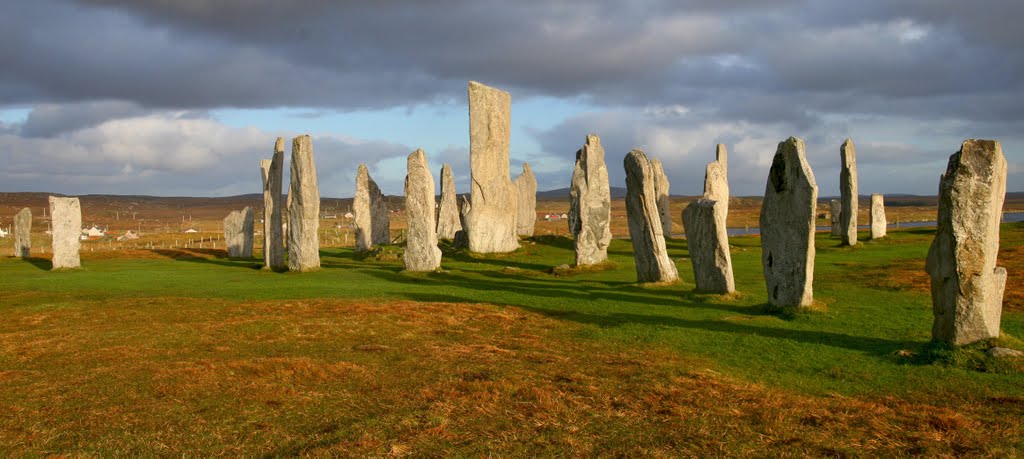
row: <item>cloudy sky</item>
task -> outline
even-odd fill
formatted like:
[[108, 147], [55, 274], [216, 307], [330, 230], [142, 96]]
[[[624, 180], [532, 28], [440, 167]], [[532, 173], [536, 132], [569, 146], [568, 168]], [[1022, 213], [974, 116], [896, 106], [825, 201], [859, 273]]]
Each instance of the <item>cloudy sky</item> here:
[[1024, 1], [945, 0], [811, 1], [785, 0], [546, 1], [440, 0], [345, 1], [314, 0], [4, 0], [0, 14], [0, 191], [213, 196], [259, 192], [258, 160], [270, 155], [275, 137], [312, 134], [322, 196], [351, 197], [357, 164], [364, 161], [387, 194], [401, 194], [407, 153], [423, 147], [436, 171], [444, 161], [453, 165], [460, 193], [468, 188], [467, 80], [477, 80], [512, 93], [512, 173], [529, 161], [543, 190], [567, 187], [575, 152], [591, 131], [602, 136], [613, 186], [623, 186], [622, 157], [634, 147], [663, 160], [675, 194], [700, 194], [705, 163], [713, 159], [715, 143], [725, 143], [730, 152], [730, 182], [735, 195], [761, 195], [776, 144], [790, 135], [803, 138], [822, 196], [838, 193], [839, 144], [848, 136], [856, 143], [861, 192], [934, 194], [948, 158], [966, 137], [999, 139], [1010, 164], [1008, 190], [1024, 192]]

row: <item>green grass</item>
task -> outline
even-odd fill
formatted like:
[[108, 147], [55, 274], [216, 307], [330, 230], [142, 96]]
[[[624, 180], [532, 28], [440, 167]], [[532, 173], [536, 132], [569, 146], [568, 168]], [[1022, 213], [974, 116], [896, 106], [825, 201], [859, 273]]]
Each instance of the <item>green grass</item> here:
[[[536, 378], [574, 367], [568, 378], [593, 379], [591, 386], [621, 391], [629, 401], [655, 387], [706, 383], [692, 371], [709, 371], [735, 392], [752, 386], [768, 394], [829, 405], [834, 397], [907, 404], [974, 416], [961, 427], [919, 421], [948, 434], [943, 441], [957, 443], [957, 430], [977, 431], [977, 447], [992, 454], [1021, 451], [1020, 418], [1024, 413], [1024, 376], [1019, 365], [992, 361], [983, 355], [983, 345], [954, 350], [930, 343], [931, 306], [928, 294], [887, 280], [888, 267], [923, 260], [934, 230], [891, 231], [887, 238], [850, 248], [823, 234], [818, 234], [814, 294], [818, 307], [815, 312], [768, 313], [757, 237], [731, 238], [737, 296], [695, 294], [685, 240], [671, 240], [668, 247], [683, 279], [680, 284], [653, 287], [636, 285], [630, 241], [613, 240], [609, 263], [598, 269], [567, 272], [551, 268], [573, 262], [571, 240], [538, 236], [510, 255], [478, 256], [446, 248], [441, 272], [408, 274], [394, 257], [355, 257], [349, 249], [324, 249], [319, 272], [297, 274], [260, 271], [256, 261], [184, 256], [171, 252], [147, 259], [83, 259], [83, 270], [49, 272], [46, 260], [0, 259], [0, 344], [0, 410], [8, 408], [0, 447], [21, 452], [77, 450], [176, 453], [192, 450], [228, 453], [295, 453], [337, 447], [369, 454], [442, 451], [453, 453], [526, 453], [547, 448], [588, 453], [662, 454], [682, 451], [757, 452], [776, 421], [787, 429], [821, 429], [800, 419], [756, 419], [725, 439], [728, 444], [689, 443], [644, 422], [616, 424], [612, 415], [583, 423], [579, 446], [563, 430], [532, 427], [516, 438], [474, 439], [470, 426], [466, 437], [422, 436], [417, 432], [453, 423], [426, 400], [407, 407], [400, 394], [417, 399], [457, 375], [459, 384], [494, 383], [503, 377], [530, 387], [554, 387]], [[282, 396], [288, 408], [265, 420], [267, 405], [232, 402], [246, 382], [245, 373], [270, 385], [252, 391], [287, 391], [291, 377], [293, 394]], [[1024, 313], [1004, 311], [1002, 344], [1022, 349]], [[158, 419], [123, 420], [134, 402], [164, 396]], [[191, 372], [212, 364], [219, 379], [190, 388], [187, 373], [166, 373], [187, 361]], [[475, 413], [479, 430], [518, 432], [501, 413]], [[397, 392], [390, 406], [372, 395], [381, 390], [359, 373], [384, 373]], [[472, 322], [435, 303], [468, 304], [473, 318], [511, 315], [525, 319]], [[95, 399], [104, 410], [117, 409], [123, 433], [88, 415]], [[496, 397], [519, 398], [544, 412], [544, 397], [502, 385]], [[1024, 224], [1003, 225], [1003, 247], [1024, 245]], [[893, 453], [972, 452], [953, 449], [929, 450], [909, 441], [885, 450]], [[48, 438], [15, 429], [19, 422], [54, 423]], [[470, 347], [464, 364], [424, 349]], [[48, 405], [66, 418], [82, 412], [90, 422], [44, 421]], [[487, 346], [521, 346], [516, 358], [490, 357]], [[611, 377], [586, 368], [589, 355], [605, 358]], [[1010, 432], [987, 445], [983, 431], [1001, 423]], [[213, 421], [214, 438], [183, 420], [198, 418]], [[796, 453], [846, 452], [835, 438], [836, 450], [788, 446]], [[699, 417], [678, 426], [699, 438]], [[657, 407], [626, 404], [641, 418]], [[132, 363], [133, 372], [117, 372], [119, 358]], [[309, 416], [331, 417], [329, 425], [310, 423]], [[414, 310], [420, 304], [437, 317], [420, 317]], [[852, 436], [859, 426], [833, 427]], [[525, 344], [514, 340], [519, 336], [543, 337]], [[559, 403], [554, 418], [570, 417]], [[392, 316], [386, 304], [405, 304]], [[319, 393], [303, 404], [304, 390]], [[616, 358], [660, 360], [623, 363]], [[548, 355], [563, 363], [542, 361]]]

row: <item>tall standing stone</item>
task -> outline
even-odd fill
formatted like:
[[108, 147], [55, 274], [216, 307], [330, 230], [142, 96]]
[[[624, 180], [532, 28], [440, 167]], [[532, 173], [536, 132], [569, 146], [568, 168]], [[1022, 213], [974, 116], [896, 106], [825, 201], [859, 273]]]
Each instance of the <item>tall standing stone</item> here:
[[418, 149], [407, 157], [407, 165], [408, 171], [405, 182], [405, 206], [408, 224], [407, 242], [404, 254], [404, 265], [406, 270], [413, 271], [433, 271], [440, 266], [442, 252], [438, 247], [438, 241], [435, 224], [435, 186], [433, 178], [428, 168], [426, 156], [422, 150]]
[[702, 198], [689, 204], [682, 212], [682, 217], [695, 280], [696, 290], [701, 292], [727, 294], [735, 291], [735, 286], [729, 249], [727, 229], [722, 219], [724, 202]]
[[79, 254], [82, 225], [82, 218], [79, 197], [59, 197], [49, 196], [49, 207], [51, 222], [53, 258], [52, 259], [53, 269], [67, 269], [80, 267], [80, 258]]
[[471, 187], [470, 193], [472, 206], [467, 216], [466, 223], [470, 251], [481, 253], [500, 253], [513, 251], [519, 247], [516, 232], [518, 209], [518, 188], [510, 181], [509, 147], [510, 137], [510, 109], [511, 99], [509, 93], [472, 81], [468, 87], [470, 138]]
[[845, 245], [856, 245], [858, 236], [857, 232], [858, 194], [858, 184], [855, 147], [852, 140], [848, 138], [842, 144], [840, 148], [841, 164], [840, 182], [841, 200], [841, 216], [840, 220], [841, 232], [841, 243]]
[[462, 229], [454, 180], [451, 168], [448, 164], [443, 164], [441, 172], [441, 199], [438, 208], [437, 235], [438, 239], [446, 239], [450, 240], [454, 239], [456, 233]]
[[390, 220], [385, 197], [369, 174], [365, 164], [359, 164], [356, 180], [356, 190], [353, 205], [353, 209], [355, 228], [355, 251], [365, 251], [378, 244], [387, 244], [391, 242], [390, 233]]
[[604, 158], [605, 154], [598, 135], [592, 134], [586, 137], [585, 145], [576, 154], [576, 159], [570, 187], [570, 205], [569, 220], [570, 230], [574, 238], [575, 258], [577, 266], [591, 265], [601, 263], [607, 260], [607, 251], [612, 235], [610, 229], [610, 216], [611, 198], [608, 172]]
[[14, 221], [14, 257], [29, 258], [31, 249], [31, 238], [30, 238], [32, 222], [32, 214], [30, 208], [24, 208], [16, 214]]
[[999, 244], [999, 225], [1006, 191], [1007, 163], [998, 141], [970, 139], [964, 141], [959, 151], [951, 156], [945, 174], [940, 178], [937, 232], [927, 256], [926, 269], [930, 276], [934, 319], [932, 330], [932, 339], [956, 345], [963, 345], [999, 336], [1003, 297], [1007, 276], [1005, 268], [996, 266]]
[[818, 191], [813, 173], [806, 160], [804, 141], [791, 137], [785, 141], [779, 143], [769, 174], [760, 216], [760, 230], [762, 242], [762, 261], [770, 305], [777, 307], [797, 306], [802, 307], [810, 306], [813, 300], [813, 276], [815, 253], [814, 241], [816, 201]]
[[462, 229], [456, 232], [453, 241], [453, 246], [457, 248], [469, 248], [469, 238], [467, 228], [467, 219], [471, 206], [471, 205], [466, 195], [462, 195], [459, 199], [459, 216]]
[[657, 159], [650, 159], [650, 163], [654, 173], [655, 182], [654, 180], [658, 214], [661, 222], [662, 230], [665, 239], [670, 239], [672, 232], [672, 225], [670, 211], [670, 203], [669, 192], [670, 184], [664, 170], [662, 163]]
[[735, 291], [735, 286], [728, 241], [727, 225], [729, 192], [727, 177], [727, 157], [724, 145], [717, 145], [716, 160], [709, 163], [706, 168], [703, 198], [691, 203], [681, 212], [697, 291], [727, 294]]
[[523, 173], [515, 179], [514, 183], [517, 189], [518, 203], [518, 210], [516, 222], [516, 232], [518, 236], [528, 237], [533, 236], [536, 222], [536, 204], [537, 182], [535, 177], [531, 169], [528, 164], [524, 162], [523, 167]]
[[291, 159], [291, 169], [289, 199], [290, 199], [288, 233], [288, 262], [289, 270], [302, 272], [320, 269], [319, 244], [319, 227], [320, 197], [310, 135], [303, 135], [293, 139]]
[[716, 160], [709, 163], [706, 167], [703, 198], [716, 201], [720, 201], [724, 204], [721, 208], [721, 212], [728, 215], [729, 203], [728, 203], [730, 195], [727, 176], [728, 174], [728, 155], [725, 145], [721, 144], [716, 144]]
[[264, 210], [263, 226], [264, 242], [263, 252], [265, 268], [273, 270], [282, 270], [286, 267], [284, 252], [284, 241], [281, 203], [282, 199], [284, 138], [278, 137], [275, 143], [272, 159], [260, 161], [263, 188]]
[[871, 239], [877, 239], [886, 236], [887, 232], [887, 224], [884, 205], [884, 196], [881, 194], [872, 194], [871, 197], [870, 222], [871, 230]]
[[627, 190], [626, 205], [628, 224], [633, 246], [638, 281], [643, 283], [650, 282], [670, 282], [679, 279], [675, 265], [668, 255], [663, 232], [662, 220], [659, 215], [656, 184], [658, 177], [651, 163], [640, 149], [635, 149], [624, 157]]
[[841, 218], [842, 206], [841, 201], [837, 199], [832, 199], [830, 202], [831, 236], [841, 236], [842, 234]]
[[253, 212], [250, 207], [246, 207], [241, 211], [232, 211], [223, 221], [223, 229], [225, 244], [227, 249], [228, 257], [233, 258], [248, 258], [252, 257], [254, 233], [254, 221]]

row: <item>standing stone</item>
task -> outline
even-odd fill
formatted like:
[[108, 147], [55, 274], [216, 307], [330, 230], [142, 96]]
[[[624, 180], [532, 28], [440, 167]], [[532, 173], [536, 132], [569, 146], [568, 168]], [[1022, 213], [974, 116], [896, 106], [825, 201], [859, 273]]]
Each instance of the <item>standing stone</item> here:
[[707, 164], [703, 198], [691, 203], [681, 212], [697, 290], [703, 292], [727, 294], [735, 291], [735, 286], [728, 241], [727, 225], [729, 192], [727, 177], [727, 154], [723, 145], [718, 144], [716, 155], [717, 159]]
[[722, 218], [724, 202], [702, 198], [689, 204], [683, 211], [682, 215], [697, 291], [724, 294], [735, 292], [735, 286], [731, 263], [731, 256], [729, 250], [727, 229]]
[[934, 319], [932, 331], [932, 339], [956, 345], [963, 345], [999, 336], [1003, 297], [1007, 275], [1005, 268], [996, 266], [999, 243], [999, 227], [1006, 189], [1007, 163], [998, 141], [970, 139], [964, 141], [959, 151], [950, 157], [946, 172], [940, 179], [937, 233], [927, 255], [926, 270], [930, 274]]
[[841, 165], [840, 181], [841, 201], [841, 216], [840, 220], [841, 232], [841, 244], [853, 246], [857, 244], [858, 230], [857, 220], [858, 206], [858, 184], [855, 149], [852, 140], [847, 138], [840, 147]]
[[830, 204], [831, 232], [831, 236], [842, 236], [841, 216], [842, 207], [840, 199], [831, 199]]
[[438, 247], [438, 241], [435, 224], [435, 186], [433, 178], [428, 168], [426, 156], [422, 150], [418, 149], [408, 156], [407, 164], [408, 172], [405, 182], [405, 206], [408, 224], [407, 243], [404, 255], [404, 266], [407, 271], [433, 271], [440, 266], [442, 252]]
[[625, 156], [624, 162], [627, 189], [626, 206], [630, 236], [632, 240], [638, 281], [642, 283], [651, 282], [671, 282], [679, 279], [676, 267], [668, 255], [663, 234], [662, 220], [659, 215], [657, 201], [657, 189], [656, 184], [658, 177], [651, 163], [640, 149], [635, 149]]
[[518, 236], [529, 237], [533, 236], [536, 222], [536, 203], [537, 181], [531, 169], [528, 164], [524, 162], [523, 167], [523, 173], [515, 179], [514, 183], [517, 189], [518, 203], [518, 210], [516, 222], [516, 231]]
[[882, 194], [872, 194], [871, 197], [870, 222], [871, 230], [871, 239], [877, 239], [886, 236], [887, 230], [887, 224], [884, 206], [884, 198]]
[[665, 239], [670, 239], [672, 232], [672, 225], [670, 211], [670, 206], [669, 191], [670, 185], [661, 162], [657, 159], [651, 159], [650, 163], [654, 173], [654, 183], [657, 202], [657, 207], [658, 213], [661, 223], [663, 235]]
[[356, 190], [353, 205], [354, 220], [356, 233], [355, 238], [355, 251], [365, 251], [378, 244], [387, 244], [391, 242], [390, 233], [390, 220], [385, 197], [369, 174], [365, 164], [359, 164], [356, 180]]
[[717, 144], [716, 149], [716, 160], [709, 163], [706, 167], [703, 198], [723, 202], [721, 208], [723, 213], [728, 216], [729, 200], [730, 195], [727, 176], [728, 174], [728, 155], [725, 145], [721, 144]]
[[30, 208], [24, 208], [16, 214], [14, 221], [14, 257], [29, 258], [31, 249], [31, 241], [30, 237], [32, 222], [32, 214]]
[[278, 137], [275, 143], [272, 159], [260, 161], [263, 187], [264, 211], [263, 227], [264, 245], [263, 251], [265, 268], [273, 270], [283, 270], [286, 266], [285, 262], [283, 228], [281, 203], [282, 199], [284, 138]]
[[769, 174], [760, 216], [760, 228], [762, 243], [762, 261], [770, 305], [777, 307], [797, 306], [802, 307], [810, 306], [813, 300], [812, 288], [815, 253], [814, 241], [816, 201], [818, 191], [813, 173], [806, 160], [804, 141], [791, 137], [785, 141], [779, 143]]
[[592, 134], [586, 137], [585, 145], [577, 151], [575, 165], [571, 181], [569, 221], [570, 229], [574, 239], [576, 266], [599, 264], [607, 260], [607, 251], [612, 235], [610, 229], [610, 213], [611, 201], [608, 171], [604, 160], [605, 154], [598, 135]]
[[471, 205], [465, 194], [459, 198], [459, 216], [462, 229], [456, 232], [453, 241], [453, 246], [456, 248], [469, 248], [469, 238], [467, 228], [467, 217], [471, 207]]
[[223, 221], [223, 230], [225, 243], [229, 258], [248, 258], [252, 257], [253, 242], [254, 234], [254, 223], [253, 212], [250, 207], [246, 207], [241, 211], [232, 211]]
[[509, 148], [510, 136], [510, 109], [511, 99], [509, 93], [472, 81], [468, 87], [470, 138], [471, 181], [471, 207], [466, 220], [470, 251], [481, 253], [501, 253], [513, 251], [519, 247], [516, 233], [518, 210], [518, 189], [510, 180]]
[[437, 235], [438, 239], [454, 239], [456, 233], [462, 229], [457, 201], [454, 179], [450, 166], [447, 164], [443, 164], [441, 172], [441, 199], [438, 208]]
[[79, 254], [82, 225], [82, 218], [79, 197], [58, 197], [50, 196], [49, 201], [52, 235], [52, 244], [53, 254], [52, 261], [53, 269], [67, 269], [80, 267], [80, 259]]
[[288, 232], [288, 270], [302, 272], [320, 269], [319, 244], [319, 226], [320, 198], [311, 140], [309, 134], [293, 138], [289, 199], [290, 198]]

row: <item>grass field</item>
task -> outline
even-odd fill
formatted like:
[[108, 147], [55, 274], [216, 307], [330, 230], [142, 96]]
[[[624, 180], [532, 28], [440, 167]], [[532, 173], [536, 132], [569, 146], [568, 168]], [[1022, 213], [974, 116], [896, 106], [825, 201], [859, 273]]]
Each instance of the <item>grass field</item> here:
[[[194, 249], [83, 253], [83, 269], [50, 273], [47, 259], [0, 260], [0, 449], [10, 456], [72, 452], [148, 454], [551, 455], [807, 454], [812, 455], [1019, 455], [1024, 453], [1024, 360], [990, 360], [982, 352], [990, 343], [955, 350], [930, 343], [931, 307], [922, 263], [935, 230], [891, 231], [889, 237], [846, 249], [825, 234], [818, 234], [815, 279], [816, 312], [767, 312], [758, 237], [731, 238], [737, 296], [696, 295], [684, 239], [668, 242], [684, 282], [655, 288], [636, 285], [630, 241], [613, 240], [607, 269], [567, 273], [550, 269], [573, 260], [570, 239], [535, 237], [514, 254], [482, 257], [445, 248], [442, 273], [402, 273], [397, 247], [360, 260], [347, 247], [322, 250], [322, 271], [302, 274], [261, 272], [257, 260], [228, 260], [220, 250]], [[1024, 224], [1003, 225], [1001, 261], [1010, 274], [999, 343], [1024, 350], [1024, 294]]]

